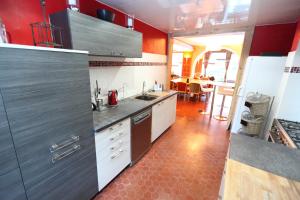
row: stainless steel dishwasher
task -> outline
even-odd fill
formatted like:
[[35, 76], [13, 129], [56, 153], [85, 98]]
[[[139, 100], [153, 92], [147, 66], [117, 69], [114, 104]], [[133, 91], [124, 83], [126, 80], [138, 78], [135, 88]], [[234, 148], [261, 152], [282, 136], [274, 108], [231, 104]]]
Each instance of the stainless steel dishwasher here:
[[146, 110], [136, 115], [131, 118], [131, 166], [135, 164], [138, 160], [142, 158], [147, 151], [151, 148], [151, 134], [152, 114], [151, 109]]

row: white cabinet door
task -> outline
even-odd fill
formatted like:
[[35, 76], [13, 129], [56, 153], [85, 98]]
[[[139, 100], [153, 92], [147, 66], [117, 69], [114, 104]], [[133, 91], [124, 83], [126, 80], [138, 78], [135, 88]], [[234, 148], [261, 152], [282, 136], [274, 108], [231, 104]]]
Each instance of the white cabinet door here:
[[177, 95], [175, 95], [171, 97], [164, 100], [157, 104], [152, 107], [152, 133], [151, 140], [152, 142], [156, 140], [160, 135], [174, 123], [176, 119], [176, 111]]
[[151, 142], [152, 142], [158, 138], [161, 134], [163, 131], [163, 118], [162, 114], [163, 112], [162, 107], [163, 109], [162, 104], [161, 102], [152, 107], [152, 127]]

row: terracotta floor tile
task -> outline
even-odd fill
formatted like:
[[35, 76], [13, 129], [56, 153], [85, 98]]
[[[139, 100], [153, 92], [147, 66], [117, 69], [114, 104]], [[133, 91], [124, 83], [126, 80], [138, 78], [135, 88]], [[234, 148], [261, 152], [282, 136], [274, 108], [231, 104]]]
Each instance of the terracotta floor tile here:
[[219, 189], [227, 151], [229, 135], [226, 130], [226, 122], [215, 121], [213, 118], [210, 122], [208, 115], [200, 115], [198, 111], [208, 106], [203, 103], [179, 100], [177, 106], [177, 116], [176, 123], [161, 136], [153, 145], [150, 151], [135, 165], [126, 169], [114, 180], [96, 196], [94, 200], [217, 200]]

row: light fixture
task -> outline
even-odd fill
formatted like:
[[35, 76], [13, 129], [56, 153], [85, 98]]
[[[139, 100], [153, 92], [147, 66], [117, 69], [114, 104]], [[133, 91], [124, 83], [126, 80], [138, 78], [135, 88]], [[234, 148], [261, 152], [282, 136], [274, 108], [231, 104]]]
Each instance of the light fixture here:
[[134, 15], [126, 15], [125, 21], [126, 19], [125, 23], [127, 28], [133, 30], [134, 28]]
[[0, 43], [8, 43], [7, 34], [6, 35], [6, 30], [5, 26], [2, 21], [2, 19], [0, 16]]
[[67, 0], [67, 2], [68, 8], [74, 11], [80, 12], [79, 11], [79, 0]]

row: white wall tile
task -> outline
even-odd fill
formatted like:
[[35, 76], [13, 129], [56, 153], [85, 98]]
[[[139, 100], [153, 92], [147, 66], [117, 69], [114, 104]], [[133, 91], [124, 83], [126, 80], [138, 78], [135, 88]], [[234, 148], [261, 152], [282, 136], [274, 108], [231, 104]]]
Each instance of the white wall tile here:
[[[125, 91], [124, 96], [125, 98], [142, 92], [142, 85], [143, 81], [146, 81], [146, 89], [154, 88], [153, 87], [155, 80], [159, 83], [166, 85], [167, 67], [168, 66], [164, 65], [159, 66], [127, 66], [115, 67], [117, 66], [109, 67], [90, 67], [89, 71], [90, 71], [91, 90], [92, 94], [96, 86], [96, 80], [98, 80], [99, 87], [100, 87], [104, 96], [108, 96], [107, 95], [108, 90], [115, 89], [119, 90], [119, 99], [123, 98], [123, 93], [121, 89], [125, 85]], [[155, 54], [143, 53], [143, 58], [121, 58], [99, 57], [94, 56], [89, 59], [91, 60], [96, 61], [115, 61], [138, 62], [156, 62], [165, 63], [168, 56]]]

